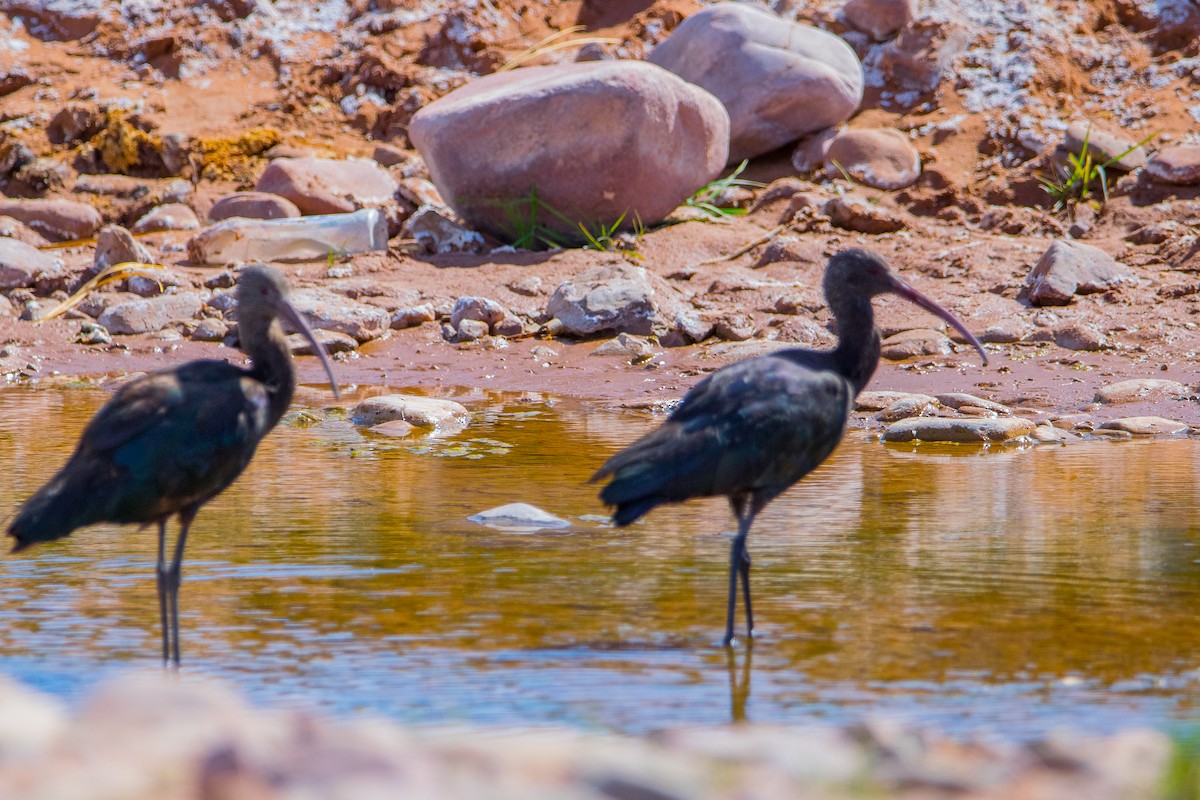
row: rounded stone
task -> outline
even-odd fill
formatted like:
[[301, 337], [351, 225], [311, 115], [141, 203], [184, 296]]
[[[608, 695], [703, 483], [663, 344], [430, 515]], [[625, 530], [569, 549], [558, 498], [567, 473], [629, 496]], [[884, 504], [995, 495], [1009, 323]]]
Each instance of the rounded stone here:
[[905, 442], [912, 441], [969, 443], [1005, 441], [1032, 434], [1037, 426], [1032, 421], [1014, 417], [1002, 418], [946, 418], [920, 417], [902, 420], [891, 424], [884, 432], [884, 440], [891, 442]]
[[1190, 428], [1187, 423], [1171, 420], [1157, 416], [1139, 416], [1115, 419], [1103, 423], [1100, 428], [1106, 430], [1126, 431], [1131, 434], [1144, 436], [1159, 435], [1173, 435], [1187, 432]]
[[919, 154], [907, 136], [897, 130], [886, 128], [848, 129], [839, 133], [829, 142], [824, 155], [825, 174], [832, 178], [842, 176], [843, 172], [855, 181], [875, 188], [891, 190], [913, 185], [921, 175], [921, 164]]
[[527, 503], [511, 503], [484, 511], [468, 517], [470, 521], [492, 528], [504, 530], [532, 531], [542, 529], [558, 529], [570, 527], [572, 523]]
[[1069, 152], [1081, 155], [1086, 140], [1088, 151], [1094, 162], [1101, 163], [1110, 162], [1105, 169], [1117, 171], [1130, 171], [1145, 165], [1147, 159], [1145, 150], [1125, 132], [1106, 125], [1086, 120], [1076, 120], [1069, 124], [1065, 133], [1064, 145]]
[[481, 77], [421, 109], [413, 118], [408, 134], [426, 162], [440, 194], [468, 224], [512, 242], [535, 228], [572, 241], [581, 238], [579, 225], [632, 227], [639, 221], [646, 226], [660, 221], [699, 188], [719, 174], [728, 154], [729, 118], [719, 101], [707, 92], [654, 65], [642, 62], [617, 61], [574, 63], [514, 70]]
[[238, 192], [220, 197], [208, 213], [208, 219], [214, 223], [231, 217], [243, 217], [259, 219], [295, 218], [301, 215], [299, 208], [291, 201], [278, 195], [264, 192]]
[[1102, 404], [1116, 404], [1141, 401], [1153, 401], [1162, 399], [1187, 397], [1189, 389], [1181, 383], [1164, 379], [1130, 379], [1103, 387], [1096, 392], [1094, 402]]
[[856, 111], [863, 95], [864, 77], [862, 67], [852, 48], [841, 38], [817, 28], [786, 20], [771, 12], [742, 3], [727, 2], [709, 6], [686, 18], [651, 54], [648, 60], [713, 93], [728, 110], [731, 123], [729, 157], [732, 163], [767, 152], [807, 134], [842, 123]]
[[349, 213], [361, 208], [383, 205], [392, 202], [397, 188], [396, 180], [382, 167], [372, 160], [349, 159], [345, 160], [303, 157], [276, 159], [267, 166], [255, 187], [258, 192], [279, 195], [293, 203], [303, 214], [310, 215]]
[[1200, 183], [1200, 145], [1176, 145], [1163, 148], [1154, 153], [1146, 162], [1145, 172], [1153, 178], [1162, 182], [1179, 185], [1194, 185]]
[[443, 399], [404, 395], [381, 395], [363, 400], [352, 411], [350, 417], [355, 424], [369, 427], [393, 420], [402, 420], [421, 428], [431, 428], [442, 433], [459, 432], [469, 423], [470, 414], [466, 407], [454, 401]]
[[916, 17], [918, 0], [849, 0], [843, 8], [842, 15], [849, 26], [870, 36], [878, 42], [891, 38]]
[[0, 214], [19, 220], [53, 241], [61, 241], [83, 239], [94, 235], [104, 222], [98, 210], [87, 204], [68, 200], [10, 199], [0, 197]]
[[156, 207], [138, 219], [132, 227], [133, 233], [143, 233], [176, 230], [194, 230], [200, 228], [200, 222], [194, 211], [184, 204], [173, 203]]

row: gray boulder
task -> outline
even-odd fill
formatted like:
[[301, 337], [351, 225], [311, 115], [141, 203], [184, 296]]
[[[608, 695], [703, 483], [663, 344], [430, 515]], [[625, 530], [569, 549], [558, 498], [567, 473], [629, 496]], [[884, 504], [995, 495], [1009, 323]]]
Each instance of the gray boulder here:
[[106, 308], [97, 321], [113, 335], [124, 335], [156, 332], [175, 322], [192, 319], [202, 308], [203, 301], [199, 294], [192, 292], [173, 293], [155, 297], [122, 302]]
[[625, 332], [643, 335], [668, 327], [667, 320], [673, 320], [683, 307], [670, 288], [641, 267], [614, 264], [594, 267], [562, 283], [556, 288], [547, 305], [547, 314], [561, 322], [563, 334], [577, 336], [588, 336], [603, 332]]
[[534, 230], [547, 230], [564, 239], [579, 240], [579, 225], [610, 226], [622, 219], [624, 228], [659, 222], [697, 189], [715, 177], [726, 162], [729, 121], [723, 106], [709, 93], [650, 63], [624, 61], [575, 63], [522, 69], [484, 76], [422, 108], [412, 119], [409, 136], [428, 164], [433, 181], [453, 210], [474, 227], [510, 241]]
[[863, 69], [852, 48], [841, 38], [814, 27], [789, 21], [767, 11], [742, 3], [722, 3], [703, 9], [684, 20], [651, 54], [648, 60], [713, 93], [727, 109], [731, 124], [728, 160], [735, 162], [773, 150], [804, 135], [842, 123], [854, 113], [862, 99], [864, 84]]

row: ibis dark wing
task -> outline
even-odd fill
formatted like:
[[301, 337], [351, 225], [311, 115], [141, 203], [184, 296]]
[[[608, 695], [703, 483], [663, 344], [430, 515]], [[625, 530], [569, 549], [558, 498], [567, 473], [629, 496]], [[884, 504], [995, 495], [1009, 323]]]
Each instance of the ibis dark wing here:
[[692, 497], [757, 492], [773, 497], [804, 476], [827, 458], [841, 439], [853, 402], [853, 387], [837, 373], [777, 356], [767, 356], [734, 364], [711, 375], [687, 393], [678, 410], [661, 426], [611, 458], [596, 474], [597, 479], [612, 475], [613, 481], [600, 492], [605, 503], [618, 506], [617, 522], [631, 521], [660, 503], [681, 501]]

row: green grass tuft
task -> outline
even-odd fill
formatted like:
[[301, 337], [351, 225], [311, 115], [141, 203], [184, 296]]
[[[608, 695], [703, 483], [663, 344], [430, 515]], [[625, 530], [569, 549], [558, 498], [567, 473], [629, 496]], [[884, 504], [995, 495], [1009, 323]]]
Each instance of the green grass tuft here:
[[699, 210], [713, 218], [745, 214], [746, 209], [726, 207], [719, 205], [723, 194], [733, 187], [762, 188], [765, 184], [740, 177], [748, 165], [748, 160], [743, 160], [730, 174], [710, 182], [698, 190], [685, 201], [685, 205]]

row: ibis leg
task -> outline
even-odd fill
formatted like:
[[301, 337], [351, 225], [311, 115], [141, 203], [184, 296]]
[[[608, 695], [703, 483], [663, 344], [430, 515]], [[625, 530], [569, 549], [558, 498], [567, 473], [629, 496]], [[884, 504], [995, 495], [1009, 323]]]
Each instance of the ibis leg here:
[[156, 573], [156, 581], [160, 610], [160, 619], [162, 635], [163, 666], [168, 666], [170, 659], [170, 639], [168, 627], [167, 578], [167, 567], [165, 559], [166, 519], [162, 519], [158, 525], [158, 557]]
[[724, 646], [730, 646], [734, 637], [734, 620], [736, 608], [737, 586], [739, 574], [741, 574], [745, 583], [745, 597], [749, 601], [748, 568], [748, 556], [746, 552], [746, 542], [750, 525], [753, 519], [753, 512], [746, 513], [745, 500], [731, 501], [738, 519], [739, 529], [731, 546], [731, 557], [726, 632], [723, 642]]
[[[741, 560], [739, 565], [744, 599], [744, 604], [747, 628], [747, 635], [748, 639], [752, 638], [754, 634], [754, 628], [751, 595], [749, 578], [751, 562], [751, 558], [747, 547], [743, 547]], [[749, 527], [747, 524], [747, 531]]]
[[181, 583], [181, 565], [188, 532], [197, 510], [193, 508], [179, 512], [180, 525], [180, 532], [176, 542], [172, 561], [168, 570], [168, 578], [167, 583], [170, 626], [172, 632], [171, 645], [171, 658], [177, 668], [181, 664], [179, 638], [178, 599], [179, 588]]

